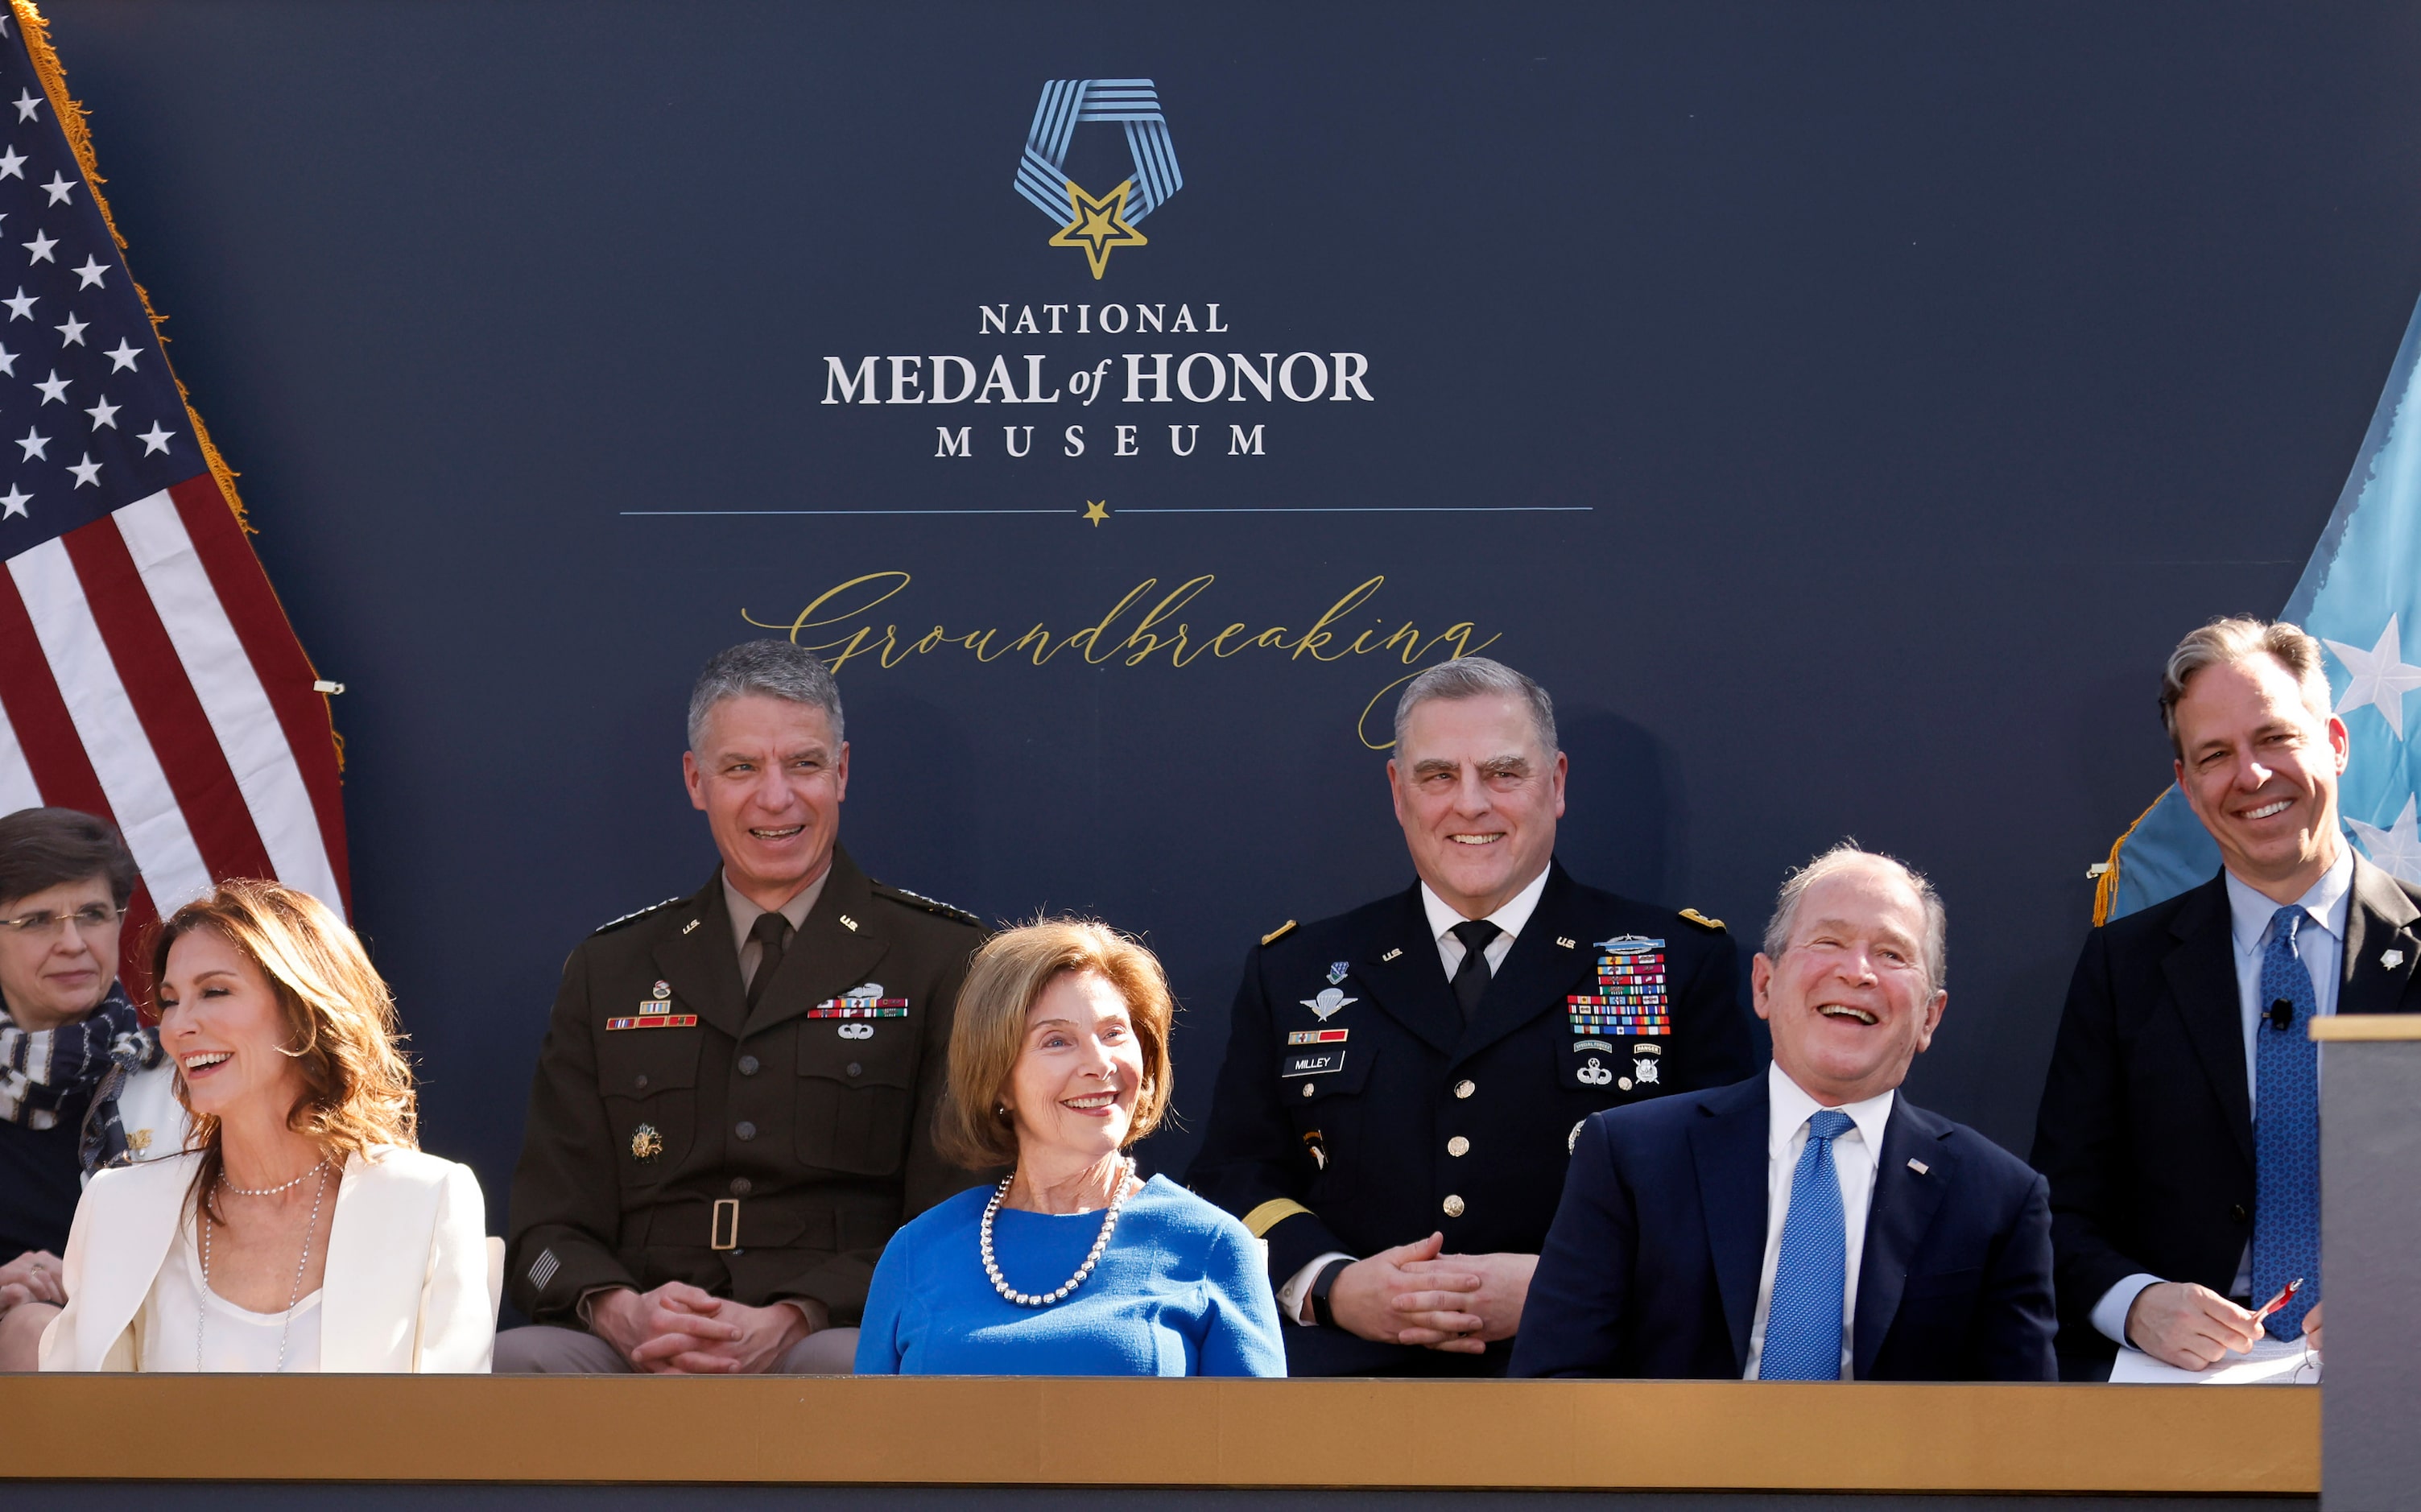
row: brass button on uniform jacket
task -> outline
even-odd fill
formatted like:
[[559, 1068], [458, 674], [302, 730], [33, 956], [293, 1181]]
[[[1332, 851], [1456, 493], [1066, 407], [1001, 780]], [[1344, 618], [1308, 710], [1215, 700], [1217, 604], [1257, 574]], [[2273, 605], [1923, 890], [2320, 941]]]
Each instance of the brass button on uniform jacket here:
[[977, 1179], [944, 1161], [932, 1147], [933, 1111], [944, 1088], [953, 1005], [982, 931], [972, 915], [869, 880], [837, 849], [820, 896], [784, 952], [755, 1009], [748, 1009], [719, 872], [697, 893], [605, 926], [569, 959], [537, 1072], [511, 1204], [510, 1295], [532, 1321], [576, 1326], [579, 1298], [602, 1286], [646, 1290], [676, 1279], [753, 1306], [795, 1297], [823, 1302], [836, 1323], [855, 1323], [877, 1256], [898, 1224]]

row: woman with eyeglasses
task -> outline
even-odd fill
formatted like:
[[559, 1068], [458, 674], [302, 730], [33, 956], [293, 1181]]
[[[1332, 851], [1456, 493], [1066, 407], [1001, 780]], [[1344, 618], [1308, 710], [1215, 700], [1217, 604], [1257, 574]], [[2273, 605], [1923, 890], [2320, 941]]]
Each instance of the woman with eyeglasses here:
[[98, 818], [65, 808], [33, 808], [0, 817], [0, 1371], [33, 1371], [39, 1336], [65, 1300], [60, 1258], [83, 1186], [102, 1169], [180, 1151], [188, 1121], [173, 1092], [174, 1076], [153, 1031], [144, 1025], [117, 979], [122, 916], [138, 877], [135, 864], [114, 826]]
[[492, 1361], [496, 1291], [479, 1186], [470, 1168], [417, 1149], [415, 1092], [389, 992], [354, 933], [319, 899], [272, 881], [230, 881], [174, 912], [151, 946], [162, 1043], [178, 1070], [179, 1095], [195, 1120], [187, 1153], [99, 1175], [80, 1201], [65, 1254], [66, 1305], [44, 1331], [39, 1364], [44, 1370], [284, 1373], [488, 1372]]

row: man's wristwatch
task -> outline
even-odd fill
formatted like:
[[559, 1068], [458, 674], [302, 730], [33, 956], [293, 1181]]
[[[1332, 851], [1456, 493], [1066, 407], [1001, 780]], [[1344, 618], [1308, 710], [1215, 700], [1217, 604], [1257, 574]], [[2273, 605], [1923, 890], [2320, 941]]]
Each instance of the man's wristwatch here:
[[1329, 1327], [1336, 1326], [1330, 1303], [1331, 1289], [1341, 1271], [1354, 1262], [1350, 1257], [1338, 1257], [1323, 1267], [1311, 1282], [1308, 1290], [1314, 1319], [1319, 1326]]

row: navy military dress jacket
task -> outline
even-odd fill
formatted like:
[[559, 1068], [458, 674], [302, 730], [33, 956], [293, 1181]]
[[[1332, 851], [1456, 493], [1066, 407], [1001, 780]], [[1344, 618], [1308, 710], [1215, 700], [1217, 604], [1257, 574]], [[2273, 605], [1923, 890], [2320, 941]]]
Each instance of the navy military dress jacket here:
[[[1273, 1287], [1325, 1252], [1365, 1256], [1443, 1231], [1447, 1253], [1538, 1253], [1548, 1235], [1574, 1139], [1590, 1115], [1663, 1094], [1735, 1083], [1755, 1068], [1734, 949], [1723, 927], [1581, 885], [1555, 864], [1535, 912], [1510, 948], [1470, 1023], [1463, 1022], [1415, 886], [1354, 912], [1273, 936], [1248, 956], [1205, 1141], [1189, 1172], [1190, 1183], [1267, 1241]], [[1340, 1330], [1286, 1326], [1292, 1374], [1502, 1372], [1507, 1352], [1500, 1345], [1482, 1360], [1362, 1340]]]
[[[1531, 1286], [1511, 1368], [1514, 1375], [1740, 1380], [1746, 1364], [1769, 1229], [1770, 1086], [1763, 1074], [1732, 1086], [1605, 1115], [1584, 1129], [1556, 1218]], [[1919, 1109], [1901, 1095], [1888, 1118], [1868, 1210], [1851, 1330], [1851, 1377], [1876, 1380], [2046, 1380], [2054, 1379], [2051, 1225], [2047, 1182], [2016, 1158], [1969, 1129]]]

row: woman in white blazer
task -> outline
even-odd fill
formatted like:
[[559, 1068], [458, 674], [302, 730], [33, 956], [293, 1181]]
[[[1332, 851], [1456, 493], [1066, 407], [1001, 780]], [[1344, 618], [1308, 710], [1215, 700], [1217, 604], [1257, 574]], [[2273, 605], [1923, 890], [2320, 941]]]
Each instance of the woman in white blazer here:
[[411, 1071], [398, 1051], [392, 998], [350, 929], [315, 898], [273, 883], [236, 881], [175, 912], [153, 947], [162, 1034], [195, 1126], [190, 1152], [99, 1175], [79, 1202], [63, 1266], [68, 1303], [43, 1333], [43, 1370], [487, 1372], [494, 1335], [482, 1194], [471, 1170], [417, 1150]]

